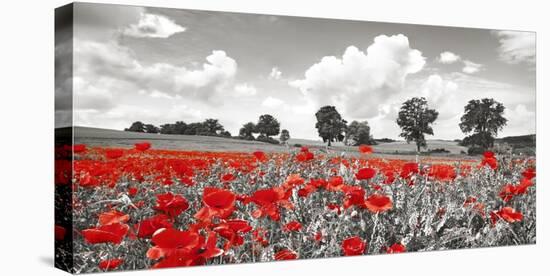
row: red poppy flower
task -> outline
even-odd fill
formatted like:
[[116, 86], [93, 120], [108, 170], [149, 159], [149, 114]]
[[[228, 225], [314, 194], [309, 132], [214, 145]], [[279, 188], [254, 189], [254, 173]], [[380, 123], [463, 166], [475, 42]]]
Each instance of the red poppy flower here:
[[271, 188], [269, 189], [264, 189], [258, 190], [252, 194], [250, 200], [259, 206], [260, 208], [253, 213], [253, 217], [259, 217], [268, 216], [272, 219], [276, 221], [280, 220], [280, 215], [279, 206], [282, 206], [286, 208], [293, 208], [292, 204], [288, 200], [291, 194], [290, 191], [286, 192], [280, 188]]
[[311, 193], [315, 192], [317, 188], [314, 186], [309, 184], [305, 186], [305, 187], [298, 190], [298, 196], [301, 197], [306, 197], [310, 195]]
[[115, 159], [119, 158], [123, 156], [123, 150], [121, 149], [107, 149], [105, 152], [106, 157], [109, 159]]
[[213, 229], [215, 231], [222, 237], [228, 240], [224, 245], [224, 249], [227, 250], [234, 246], [241, 246], [244, 242], [244, 238], [240, 235], [249, 232], [253, 229], [252, 228], [247, 221], [239, 219], [235, 219], [231, 220], [228, 220], [215, 226]]
[[208, 236], [207, 237], [206, 242], [201, 242], [202, 246], [200, 246], [195, 249], [195, 253], [199, 259], [198, 262], [202, 263], [209, 259], [216, 257], [217, 257], [223, 254], [224, 250], [217, 248], [217, 242], [218, 238], [216, 232], [208, 232]]
[[340, 176], [334, 176], [330, 178], [326, 186], [326, 189], [332, 191], [339, 191], [343, 188], [344, 184], [344, 179]]
[[221, 178], [221, 181], [224, 182], [231, 182], [237, 178], [232, 174], [230, 173], [226, 173], [228, 174], [223, 174]]
[[155, 232], [152, 237], [152, 241], [155, 246], [149, 249], [146, 254], [148, 258], [153, 260], [157, 260], [163, 257], [168, 257], [172, 255], [178, 254], [178, 251], [183, 252], [188, 252], [195, 247], [199, 245], [199, 236], [197, 233], [189, 231], [181, 231], [176, 229], [170, 228], [164, 228]]
[[112, 210], [100, 214], [99, 217], [99, 224], [102, 225], [106, 225], [116, 223], [126, 223], [130, 219], [129, 215], [128, 215], [116, 210]]
[[82, 144], [74, 144], [72, 149], [73, 149], [74, 154], [75, 153], [80, 153], [85, 152], [87, 148], [86, 149], [86, 145]]
[[495, 158], [495, 153], [491, 151], [485, 151], [483, 154], [484, 158]]
[[316, 232], [314, 236], [314, 240], [318, 242], [322, 240], [323, 236], [322, 232], [318, 231], [320, 232]]
[[305, 180], [299, 175], [301, 174], [290, 174], [286, 179], [284, 184], [283, 185], [285, 188], [290, 189], [295, 188], [293, 187], [299, 186], [305, 183]]
[[401, 177], [407, 179], [413, 176], [414, 175], [419, 173], [419, 166], [417, 163], [411, 162], [409, 163], [405, 163], [402, 168], [400, 174]]
[[359, 151], [364, 154], [369, 154], [373, 153], [373, 150], [371, 146], [365, 145], [360, 145], [359, 147]]
[[170, 222], [170, 217], [163, 214], [159, 214], [152, 217], [143, 220], [134, 226], [137, 232], [137, 236], [141, 238], [147, 238], [152, 236], [158, 229], [165, 228], [170, 228], [174, 225]]
[[100, 243], [107, 243], [120, 244], [127, 233], [129, 229], [129, 225], [118, 223], [114, 223], [112, 224], [104, 225], [96, 228], [92, 228], [83, 230], [82, 234], [86, 242], [93, 244]]
[[137, 143], [134, 145], [136, 150], [141, 151], [145, 151], [151, 148], [151, 143], [147, 142], [143, 142], [141, 143]]
[[435, 179], [442, 181], [451, 181], [455, 179], [456, 177], [456, 173], [454, 167], [450, 165], [444, 164], [433, 164], [429, 169], [428, 176]]
[[375, 213], [384, 212], [392, 209], [393, 205], [392, 200], [388, 197], [384, 195], [374, 194], [368, 197], [364, 204], [365, 207], [370, 211]]
[[477, 198], [473, 197], [469, 197], [464, 201], [463, 206], [465, 207], [469, 206], [469, 205], [477, 202]]
[[403, 244], [399, 243], [395, 243], [388, 248], [387, 248], [386, 252], [391, 254], [392, 253], [401, 253], [406, 252], [406, 248]]
[[115, 259], [110, 259], [104, 260], [99, 263], [99, 268], [103, 270], [111, 270], [116, 268], [121, 265], [124, 261], [123, 259], [119, 258]]
[[203, 193], [203, 201], [204, 207], [198, 211], [194, 217], [200, 220], [208, 220], [214, 217], [222, 218], [226, 218], [233, 213], [236, 199], [236, 195], [228, 190], [218, 188], [214, 187], [205, 187]]
[[500, 210], [491, 212], [491, 221], [493, 225], [495, 224], [498, 219], [502, 219], [510, 223], [520, 222], [523, 218], [523, 214], [520, 212], [516, 212], [516, 210], [510, 207], [505, 207]]
[[284, 250], [281, 250], [276, 253], [275, 252], [274, 259], [277, 260], [294, 260], [298, 258], [298, 255], [293, 251], [286, 249], [282, 249]]
[[257, 152], [253, 152], [253, 156], [258, 160], [256, 161], [263, 162], [267, 160], [266, 154], [264, 152], [260, 151], [255, 151]]
[[522, 172], [522, 176], [526, 179], [530, 180], [536, 177], [536, 172], [533, 168], [530, 168], [526, 169], [526, 170]]
[[361, 168], [363, 169], [359, 169], [358, 173], [356, 174], [356, 178], [359, 180], [368, 180], [373, 178], [376, 174], [376, 170], [372, 168]]
[[292, 221], [284, 225], [283, 230], [286, 232], [296, 232], [301, 230], [302, 229], [302, 225], [297, 221]]
[[327, 208], [332, 211], [336, 211], [338, 215], [340, 215], [342, 210], [342, 207], [339, 205], [335, 203], [329, 203], [328, 205], [327, 203]]
[[515, 196], [517, 191], [515, 186], [511, 184], [506, 184], [501, 190], [499, 194], [499, 196], [504, 202], [508, 202], [509, 201]]
[[346, 256], [350, 256], [361, 255], [364, 253], [366, 246], [366, 242], [365, 242], [360, 238], [356, 236], [345, 239], [344, 241], [343, 241], [341, 246], [344, 254]]
[[133, 196], [137, 195], [138, 191], [138, 188], [135, 187], [132, 187], [128, 188], [128, 195], [132, 197], [135, 197]]
[[526, 193], [528, 188], [532, 186], [533, 186], [533, 182], [529, 179], [527, 178], [523, 178], [520, 182], [516, 187], [516, 194], [524, 194]]
[[365, 200], [365, 191], [362, 187], [356, 186], [350, 186], [345, 188], [345, 196], [343, 206], [345, 209], [349, 208], [352, 206], [361, 206], [364, 204]]
[[157, 199], [156, 204], [153, 208], [163, 212], [171, 217], [175, 217], [179, 215], [184, 211], [188, 209], [189, 205], [186, 199], [180, 195], [175, 195], [169, 192], [165, 194], [160, 194], [156, 195]]
[[498, 162], [496, 158], [492, 157], [486, 157], [482, 160], [481, 165], [484, 166], [489, 166], [491, 169], [496, 170], [498, 167]]
[[66, 229], [64, 227], [57, 225], [55, 225], [55, 230], [54, 232], [55, 236], [55, 240], [64, 240], [66, 233]]
[[306, 162], [314, 159], [314, 154], [308, 150], [302, 150], [301, 152], [296, 155], [296, 160], [300, 162]]

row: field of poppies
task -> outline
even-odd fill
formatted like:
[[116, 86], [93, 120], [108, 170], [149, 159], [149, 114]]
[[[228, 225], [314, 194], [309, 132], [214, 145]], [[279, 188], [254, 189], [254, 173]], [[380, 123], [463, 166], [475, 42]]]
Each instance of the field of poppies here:
[[163, 150], [152, 148], [150, 142], [139, 142], [132, 148], [91, 147], [83, 144], [56, 148], [56, 206], [73, 206], [68, 218], [57, 216], [55, 229], [57, 253], [71, 260], [74, 273], [236, 263], [244, 263], [344, 256], [530, 244], [536, 243], [536, 171], [534, 158], [498, 155], [488, 151], [477, 160], [445, 159], [423, 159], [417, 163], [405, 160], [374, 158], [370, 146], [359, 146], [355, 155], [336, 152], [299, 148], [280, 153], [252, 152], [211, 152]]

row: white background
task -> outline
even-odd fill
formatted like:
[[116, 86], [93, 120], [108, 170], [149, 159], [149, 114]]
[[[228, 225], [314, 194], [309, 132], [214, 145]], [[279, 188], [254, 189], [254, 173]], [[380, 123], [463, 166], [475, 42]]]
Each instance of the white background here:
[[[549, 195], [547, 165], [549, 153], [548, 138], [548, 123], [544, 116], [549, 116], [548, 82], [543, 76], [548, 77], [550, 21], [545, 1], [483, 1], [477, 0], [431, 1], [407, 0], [349, 1], [269, 0], [186, 0], [142, 0], [138, 1], [95, 1], [100, 2], [258, 13], [351, 19], [377, 21], [537, 31], [537, 153], [538, 157], [537, 182], [537, 244], [533, 246], [465, 250], [380, 256], [370, 256], [213, 267], [186, 268], [135, 272], [132, 275], [268, 275], [404, 275], [416, 274], [431, 275], [539, 275], [550, 272], [548, 261], [550, 250], [548, 224], [548, 201]], [[0, 30], [1, 42], [0, 77], [0, 159], [0, 275], [64, 275], [53, 268], [53, 171], [54, 83], [54, 9], [67, 1], [39, 1], [3, 1]]]

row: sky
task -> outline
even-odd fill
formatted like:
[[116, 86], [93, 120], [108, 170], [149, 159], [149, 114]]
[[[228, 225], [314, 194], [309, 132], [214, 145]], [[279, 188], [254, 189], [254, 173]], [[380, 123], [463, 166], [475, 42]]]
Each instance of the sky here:
[[[203, 11], [79, 3], [75, 5], [73, 40], [56, 45], [57, 58], [72, 53], [74, 67], [72, 73], [73, 125], [118, 129], [123, 129], [136, 120], [157, 125], [178, 121], [193, 122], [215, 117], [235, 136], [244, 123], [257, 121], [261, 114], [271, 114], [279, 120], [282, 129], [288, 129], [292, 138], [319, 139], [315, 126], [315, 112], [323, 105], [334, 105], [346, 120], [368, 121], [373, 137], [398, 139], [400, 131], [395, 122], [400, 105], [411, 97], [426, 97], [430, 106], [439, 112], [432, 139], [457, 139], [465, 136], [458, 126], [466, 104], [469, 100], [489, 97], [503, 103], [508, 123], [499, 137], [535, 133], [535, 34], [530, 32], [507, 31], [341, 20]], [[61, 85], [57, 94], [64, 95], [68, 92]]]

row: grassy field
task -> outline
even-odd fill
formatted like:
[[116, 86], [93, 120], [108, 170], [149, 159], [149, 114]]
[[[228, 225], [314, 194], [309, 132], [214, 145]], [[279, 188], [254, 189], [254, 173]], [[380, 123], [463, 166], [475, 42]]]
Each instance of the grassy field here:
[[[208, 151], [219, 152], [224, 151], [247, 152], [252, 152], [260, 150], [266, 152], [282, 152], [289, 151], [288, 147], [280, 145], [275, 145], [261, 142], [206, 136], [152, 134], [128, 132], [115, 130], [83, 127], [74, 127], [75, 144], [85, 144], [89, 146], [112, 147], [133, 147], [134, 143], [141, 141], [149, 141], [154, 148], [162, 149]], [[385, 143], [373, 146], [374, 151], [376, 156], [391, 158], [403, 158], [410, 159], [414, 158], [415, 150], [415, 145], [401, 141], [397, 142]], [[449, 151], [449, 153], [441, 154], [433, 154], [429, 157], [458, 157], [469, 158], [460, 152], [467, 148], [459, 146], [455, 141], [430, 140], [428, 149], [443, 148]], [[296, 144], [316, 149], [326, 150], [326, 145], [321, 141], [301, 139], [291, 139], [289, 142], [292, 148]], [[344, 152], [351, 154], [357, 154], [357, 147], [346, 146], [341, 143], [334, 143], [330, 150]]]

